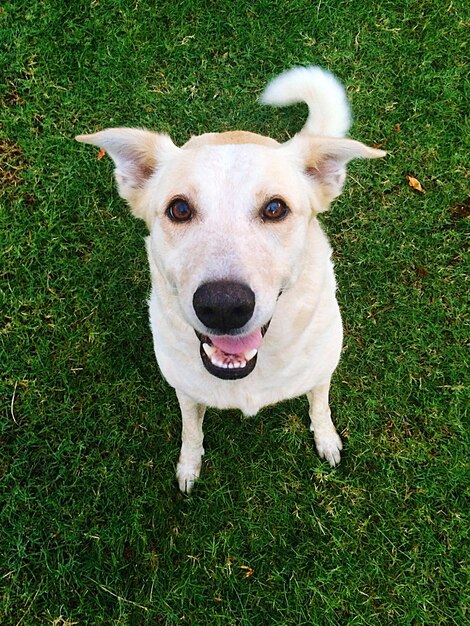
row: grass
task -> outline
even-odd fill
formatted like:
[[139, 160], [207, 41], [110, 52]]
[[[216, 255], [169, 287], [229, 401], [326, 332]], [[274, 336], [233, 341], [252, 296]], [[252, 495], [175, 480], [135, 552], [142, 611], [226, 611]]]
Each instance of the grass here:
[[[2, 625], [72, 624], [375, 625], [466, 624], [468, 527], [465, 417], [468, 405], [465, 342], [468, 337], [465, 237], [468, 224], [468, 127], [464, 116], [468, 99], [464, 50], [469, 24], [463, 2], [317, 2], [174, 2], [79, 0], [75, 2], [7, 0], [2, 7], [0, 171], [2, 256], [0, 274], [3, 321], [0, 338], [2, 410], [0, 428], [0, 621]], [[247, 419], [236, 412], [209, 412], [206, 422], [206, 455], [201, 482], [190, 499], [180, 496], [173, 476], [180, 438], [180, 420], [173, 392], [160, 377], [153, 356], [145, 302], [149, 287], [141, 224], [133, 220], [113, 187], [111, 163], [72, 141], [73, 135], [112, 125], [146, 126], [169, 132], [178, 143], [202, 131], [243, 128], [285, 139], [301, 127], [306, 113], [302, 106], [280, 111], [260, 107], [255, 100], [268, 79], [290, 65], [314, 63], [331, 69], [346, 83], [354, 111], [353, 137], [382, 145], [390, 154], [384, 162], [353, 163], [346, 191], [323, 221], [335, 248], [340, 300], [346, 328], [345, 351], [332, 388], [332, 407], [346, 446], [342, 464], [334, 472], [316, 457], [307, 427], [306, 399], [287, 402]], [[426, 191], [422, 195], [408, 187], [407, 173], [418, 178]]]

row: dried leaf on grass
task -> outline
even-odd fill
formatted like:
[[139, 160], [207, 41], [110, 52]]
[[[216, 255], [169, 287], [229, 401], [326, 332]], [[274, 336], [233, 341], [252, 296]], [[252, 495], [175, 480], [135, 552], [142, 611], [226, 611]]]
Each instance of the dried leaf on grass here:
[[240, 569], [245, 570], [245, 574], [244, 575], [246, 579], [254, 574], [254, 570], [251, 567], [242, 565], [241, 567], [240, 565]]
[[410, 187], [417, 191], [424, 194], [424, 190], [419, 180], [413, 177], [414, 176], [407, 175], [406, 177], [408, 181]]
[[100, 148], [97, 158], [98, 162], [99, 161], [106, 155], [106, 150], [105, 152], [104, 148]]

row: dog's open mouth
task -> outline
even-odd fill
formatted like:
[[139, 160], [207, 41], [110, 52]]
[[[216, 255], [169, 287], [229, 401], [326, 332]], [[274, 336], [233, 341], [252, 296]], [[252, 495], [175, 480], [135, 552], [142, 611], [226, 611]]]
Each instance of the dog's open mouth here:
[[269, 324], [257, 329], [248, 335], [242, 336], [220, 335], [203, 335], [195, 331], [200, 341], [200, 355], [205, 368], [213, 375], [220, 378], [231, 380], [243, 378], [252, 372], [256, 364], [258, 351]]

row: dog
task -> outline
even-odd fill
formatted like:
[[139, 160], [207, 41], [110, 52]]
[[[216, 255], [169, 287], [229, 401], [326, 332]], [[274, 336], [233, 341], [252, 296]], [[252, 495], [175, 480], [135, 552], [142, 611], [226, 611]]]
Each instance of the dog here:
[[292, 67], [269, 83], [261, 97], [261, 103], [280, 106], [301, 102], [308, 104], [308, 119], [300, 132], [284, 143], [245, 130], [197, 135], [178, 148], [167, 135], [141, 129], [113, 128], [75, 137], [79, 141], [101, 147], [113, 159], [119, 195], [129, 204], [134, 215], [146, 222], [149, 232], [146, 243], [152, 286], [148, 305], [156, 358], [162, 375], [175, 390], [182, 414], [182, 445], [177, 467], [179, 489], [189, 495], [200, 473], [203, 453], [203, 417], [207, 406], [223, 409], [237, 408], [247, 415], [255, 415], [262, 407], [304, 394], [308, 396], [310, 423], [319, 456], [333, 467], [339, 463], [342, 444], [331, 419], [328, 397], [331, 377], [338, 363], [342, 347], [342, 323], [337, 300], [331, 248], [317, 218], [341, 192], [345, 180], [347, 163], [354, 158], [379, 158], [387, 153], [345, 137], [352, 120], [345, 90], [334, 76], [320, 67]]

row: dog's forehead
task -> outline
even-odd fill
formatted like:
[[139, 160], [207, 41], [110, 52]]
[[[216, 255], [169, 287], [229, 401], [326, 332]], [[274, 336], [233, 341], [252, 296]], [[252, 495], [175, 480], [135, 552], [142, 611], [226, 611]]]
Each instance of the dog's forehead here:
[[192, 147], [183, 148], [176, 159], [171, 163], [166, 180], [170, 179], [172, 188], [171, 193], [176, 194], [180, 193], [199, 197], [203, 196], [206, 202], [211, 200], [218, 201], [223, 197], [241, 200], [245, 197], [291, 193], [292, 179], [296, 172], [289, 163], [279, 144], [273, 140], [272, 144], [248, 143], [228, 144], [206, 143]]
[[206, 145], [192, 151], [191, 168], [193, 178], [199, 180], [207, 173], [214, 175], [228, 183], [241, 178], [245, 180], [249, 171], [251, 180], [266, 175], [268, 166], [275, 167], [277, 152], [268, 147], [252, 144], [223, 144], [221, 145]]
[[248, 131], [226, 131], [228, 132], [215, 133], [207, 133], [197, 136], [192, 136], [187, 143], [183, 145], [183, 149], [200, 147], [206, 145], [229, 145], [250, 144], [270, 146], [279, 146], [280, 144], [272, 138]]

